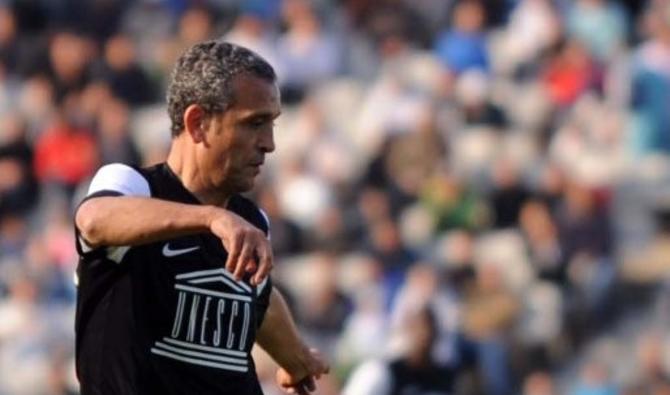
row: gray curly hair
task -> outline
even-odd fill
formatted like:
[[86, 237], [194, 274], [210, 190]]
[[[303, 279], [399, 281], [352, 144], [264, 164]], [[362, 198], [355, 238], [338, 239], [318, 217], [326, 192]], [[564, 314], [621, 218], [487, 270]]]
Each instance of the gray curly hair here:
[[195, 45], [188, 49], [178, 60], [171, 76], [167, 91], [167, 98], [168, 112], [171, 122], [171, 128], [172, 136], [177, 136], [184, 128], [183, 115], [187, 107], [192, 104], [198, 104], [209, 114], [224, 111], [231, 106], [234, 100], [232, 88], [232, 82], [235, 77], [241, 74], [247, 73], [272, 83], [276, 82], [276, 74], [271, 65], [256, 53], [246, 48], [222, 41], [207, 41]]

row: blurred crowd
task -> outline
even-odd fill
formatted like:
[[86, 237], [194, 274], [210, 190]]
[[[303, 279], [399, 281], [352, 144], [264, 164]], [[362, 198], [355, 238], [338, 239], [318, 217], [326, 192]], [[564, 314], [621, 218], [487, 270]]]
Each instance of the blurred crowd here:
[[[333, 373], [321, 380], [318, 394], [373, 395], [395, 394], [530, 395], [670, 395], [670, 0], [0, 0], [0, 394], [77, 394], [73, 365], [74, 270], [77, 259], [74, 247], [72, 214], [97, 167], [112, 162], [146, 166], [164, 160], [171, 139], [164, 99], [165, 86], [175, 59], [191, 44], [215, 37], [253, 48], [277, 68], [284, 106], [275, 131], [277, 151], [271, 156], [252, 195], [269, 215], [276, 262], [274, 281], [287, 295], [302, 332], [332, 361]], [[272, 361], [258, 350], [258, 372], [268, 395], [275, 395]]]

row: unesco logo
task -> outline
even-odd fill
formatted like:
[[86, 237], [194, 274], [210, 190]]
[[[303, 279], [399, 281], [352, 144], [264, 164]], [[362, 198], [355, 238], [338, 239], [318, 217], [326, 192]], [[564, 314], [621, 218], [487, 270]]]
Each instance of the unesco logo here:
[[252, 315], [253, 289], [247, 284], [236, 281], [224, 268], [179, 274], [175, 277], [177, 294], [174, 319], [170, 335], [156, 342], [151, 350], [154, 354], [192, 364], [239, 372], [248, 372], [248, 354], [247, 347], [250, 341], [249, 331], [251, 323], [255, 321]]

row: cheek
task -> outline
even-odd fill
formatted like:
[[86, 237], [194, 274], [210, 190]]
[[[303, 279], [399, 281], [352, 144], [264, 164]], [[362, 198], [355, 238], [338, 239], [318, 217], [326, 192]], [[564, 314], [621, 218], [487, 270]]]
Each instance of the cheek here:
[[207, 167], [213, 172], [217, 179], [232, 179], [241, 176], [249, 162], [250, 154], [250, 142], [248, 138], [241, 138], [244, 136], [249, 137], [249, 132], [241, 130], [236, 130], [231, 132], [218, 135], [218, 140], [212, 142], [207, 153], [208, 159], [208, 163]]
[[248, 141], [238, 141], [230, 147], [227, 153], [227, 157], [232, 166], [239, 170], [240, 169], [246, 166], [250, 163], [250, 160], [253, 156], [253, 148]]
[[223, 151], [212, 146], [208, 148], [201, 150], [200, 155], [201, 170], [209, 176], [213, 182], [217, 182], [221, 179], [224, 178], [229, 171], [229, 160]]

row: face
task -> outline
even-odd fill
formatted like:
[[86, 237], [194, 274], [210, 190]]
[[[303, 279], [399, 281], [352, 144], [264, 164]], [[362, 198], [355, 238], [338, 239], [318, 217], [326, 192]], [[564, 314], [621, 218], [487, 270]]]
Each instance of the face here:
[[213, 115], [204, 122], [205, 131], [203, 144], [198, 144], [198, 155], [201, 169], [211, 186], [226, 193], [240, 193], [251, 189], [265, 159], [265, 155], [275, 150], [273, 135], [274, 120], [280, 115], [280, 98], [277, 86], [259, 78], [247, 75], [240, 75], [233, 80], [234, 102], [231, 107], [222, 113]]
[[408, 339], [411, 346], [411, 352], [424, 356], [429, 354], [435, 339], [436, 334], [432, 322], [426, 312], [421, 311], [414, 314], [408, 322], [412, 322], [411, 326], [408, 329]]

